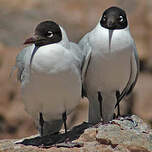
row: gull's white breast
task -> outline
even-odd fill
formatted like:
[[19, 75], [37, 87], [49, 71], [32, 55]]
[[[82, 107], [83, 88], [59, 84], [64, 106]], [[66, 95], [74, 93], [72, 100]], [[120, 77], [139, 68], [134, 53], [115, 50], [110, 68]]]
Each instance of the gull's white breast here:
[[23, 97], [26, 110], [34, 117], [37, 119], [38, 115], [39, 117], [39, 112], [43, 113], [44, 120], [48, 121], [54, 119], [61, 119], [62, 117], [62, 113], [66, 111], [68, 113], [67, 114], [71, 112], [80, 101], [81, 95], [81, 83], [80, 72], [75, 63], [75, 59], [74, 57], [68, 50], [61, 46], [57, 44], [50, 44], [52, 45], [47, 45], [39, 48], [33, 58], [30, 74], [30, 81], [26, 83], [23, 87]]
[[[90, 64], [88, 68], [86, 79], [87, 88], [89, 88], [94, 91], [104, 91], [104, 92], [108, 90], [111, 91], [120, 90], [120, 91], [124, 89], [129, 79], [130, 73], [130, 69], [131, 67], [130, 62], [133, 51], [133, 41], [128, 29], [120, 30], [115, 30], [109, 34], [109, 30], [101, 27], [100, 28], [96, 28], [91, 32], [89, 34], [89, 41], [92, 48], [92, 55]], [[110, 36], [111, 34], [111, 38], [109, 38]]]

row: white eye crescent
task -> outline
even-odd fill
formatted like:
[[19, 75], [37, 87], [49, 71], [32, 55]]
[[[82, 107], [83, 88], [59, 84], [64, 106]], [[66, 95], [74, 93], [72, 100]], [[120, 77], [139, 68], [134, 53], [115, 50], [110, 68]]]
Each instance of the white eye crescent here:
[[106, 21], [107, 19], [105, 15], [103, 17], [103, 21]]
[[123, 16], [120, 16], [120, 22], [123, 22], [124, 18], [123, 20]]
[[48, 36], [49, 38], [53, 37], [53, 32], [52, 31], [48, 31]]

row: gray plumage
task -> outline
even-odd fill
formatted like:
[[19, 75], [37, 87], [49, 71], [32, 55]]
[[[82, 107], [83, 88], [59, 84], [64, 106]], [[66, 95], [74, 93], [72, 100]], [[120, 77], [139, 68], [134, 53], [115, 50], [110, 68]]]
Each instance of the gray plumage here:
[[[91, 59], [88, 66], [85, 78], [84, 85], [89, 101], [89, 122], [94, 124], [100, 122], [102, 117], [103, 121], [106, 122], [112, 120], [114, 112], [114, 108], [118, 105], [122, 98], [123, 98], [131, 92], [135, 85], [138, 77], [139, 71], [139, 61], [134, 41], [130, 33], [129, 26], [127, 22], [126, 13], [121, 9], [116, 7], [112, 7], [106, 10], [105, 10], [99, 22], [96, 26], [92, 31], [88, 33], [80, 40], [79, 45], [83, 51], [84, 54], [87, 55], [87, 52], [91, 52]], [[117, 99], [116, 94], [117, 91], [121, 92], [120, 95]], [[99, 93], [101, 93], [101, 97], [99, 97]], [[99, 102], [99, 98], [103, 101]]]

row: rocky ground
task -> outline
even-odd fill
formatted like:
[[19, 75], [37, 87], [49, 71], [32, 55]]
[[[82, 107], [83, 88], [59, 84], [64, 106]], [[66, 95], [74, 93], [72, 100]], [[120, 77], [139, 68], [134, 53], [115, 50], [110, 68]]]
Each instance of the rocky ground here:
[[0, 140], [0, 151], [3, 152], [24, 152], [28, 151], [33, 152], [70, 152], [98, 152], [96, 151], [105, 152], [148, 152], [152, 151], [152, 131], [148, 125], [141, 119], [134, 115], [133, 116], [111, 121], [109, 124], [104, 124], [100, 123], [95, 126], [92, 126], [86, 123], [82, 123], [82, 124], [71, 129], [66, 135], [63, 133], [55, 135], [43, 137], [38, 137], [40, 136], [35, 137], [33, 136], [25, 139], [17, 140]]
[[[151, 36], [152, 30], [152, 1], [134, 0], [129, 0], [125, 1], [119, 0], [111, 0], [105, 1], [93, 0], [70, 0], [66, 1], [60, 0], [47, 0], [43, 1], [39, 0], [28, 0], [24, 1], [18, 0], [0, 0], [0, 139], [19, 138], [29, 136], [37, 133], [33, 121], [30, 117], [24, 110], [24, 108], [20, 94], [19, 83], [16, 82], [15, 73], [10, 79], [9, 76], [11, 69], [15, 62], [15, 57], [19, 51], [23, 48], [23, 41], [32, 34], [34, 28], [41, 20], [51, 19], [63, 26], [66, 30], [70, 40], [77, 42], [84, 34], [92, 29], [98, 21], [104, 9], [113, 5], [118, 5], [124, 8], [127, 12], [132, 34], [136, 42], [139, 55], [142, 62], [142, 70], [132, 96], [122, 103], [121, 108], [123, 113], [133, 113], [139, 116], [147, 122], [152, 123], [152, 92], [151, 94], [152, 86], [152, 40]], [[68, 121], [69, 127], [87, 120], [87, 109], [88, 103], [86, 99], [81, 102], [81, 104], [70, 117]]]

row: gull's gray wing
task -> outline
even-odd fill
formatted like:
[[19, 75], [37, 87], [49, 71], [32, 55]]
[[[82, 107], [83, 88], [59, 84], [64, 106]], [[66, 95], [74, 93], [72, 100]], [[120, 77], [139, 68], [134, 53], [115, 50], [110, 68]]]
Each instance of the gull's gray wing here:
[[85, 90], [83, 85], [85, 77], [86, 72], [87, 70], [91, 55], [91, 50], [87, 49], [89, 50], [85, 53], [83, 52], [82, 47], [79, 47], [81, 46], [72, 42], [70, 42], [70, 49], [71, 51], [77, 59], [76, 62], [77, 60], [77, 65], [79, 69], [81, 74], [82, 86], [82, 97], [86, 96], [87, 95], [83, 92], [86, 92], [83, 90]]
[[87, 72], [88, 67], [90, 62], [92, 49], [89, 42], [89, 38], [87, 34], [80, 40], [79, 45], [82, 50], [83, 60], [81, 68], [81, 72], [82, 84], [82, 97], [85, 96], [87, 97], [87, 93], [84, 86], [85, 77]]
[[34, 47], [33, 45], [28, 47], [27, 47], [20, 51], [18, 55], [16, 57], [16, 63], [15, 67], [18, 69], [17, 74], [17, 80], [19, 80], [21, 82], [23, 78], [23, 72], [25, 69], [25, 67], [28, 61], [27, 59], [27, 55], [29, 55], [29, 52], [30, 54]]
[[89, 64], [91, 57], [91, 48], [88, 48], [88, 52], [86, 56], [84, 57], [82, 67], [81, 66], [81, 71], [82, 73], [81, 74], [83, 84], [85, 79], [86, 74]]
[[18, 70], [17, 73], [17, 80], [21, 81], [21, 77], [24, 70], [25, 64], [25, 59], [26, 51], [29, 49], [25, 48], [20, 52], [19, 53], [16, 57], [16, 66]]
[[138, 56], [135, 45], [134, 48], [134, 56], [136, 64], [137, 72], [136, 71], [136, 76], [134, 81], [130, 87], [126, 95], [129, 95], [132, 91], [135, 86], [135, 85], [137, 81], [140, 69], [139, 57]]
[[87, 97], [87, 93], [84, 87], [84, 83], [87, 70], [90, 62], [91, 56], [91, 49], [89, 49], [88, 53], [84, 59], [83, 62], [81, 69], [81, 73], [82, 83], [82, 97], [85, 97], [83, 96]]
[[82, 52], [79, 46], [77, 46], [79, 45], [73, 42], [70, 42], [70, 48], [69, 48], [71, 53], [72, 53], [75, 58], [75, 63], [77, 67], [79, 70], [80, 71], [81, 71], [81, 67], [83, 58]]
[[135, 86], [136, 83], [138, 78], [140, 68], [139, 63], [139, 58], [137, 53], [135, 44], [133, 44], [134, 48], [133, 46], [133, 53], [130, 60], [130, 64], [131, 70], [129, 80], [125, 88], [122, 92], [118, 98], [118, 101], [115, 107], [117, 107], [122, 99], [126, 96], [130, 94]]

